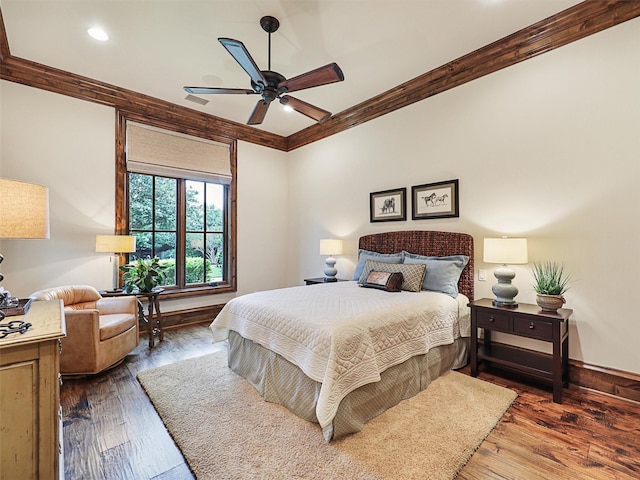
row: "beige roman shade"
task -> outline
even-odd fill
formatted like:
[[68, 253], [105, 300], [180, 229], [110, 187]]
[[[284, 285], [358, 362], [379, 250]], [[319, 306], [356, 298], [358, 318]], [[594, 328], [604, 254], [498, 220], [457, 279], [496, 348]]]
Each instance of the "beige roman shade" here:
[[230, 184], [232, 179], [230, 151], [230, 145], [132, 122], [128, 122], [126, 146], [127, 170], [132, 172], [207, 181], [226, 184]]

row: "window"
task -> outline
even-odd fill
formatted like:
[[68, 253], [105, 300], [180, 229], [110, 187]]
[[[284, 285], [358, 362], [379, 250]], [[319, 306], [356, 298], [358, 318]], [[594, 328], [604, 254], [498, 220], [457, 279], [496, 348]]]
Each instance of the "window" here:
[[164, 286], [176, 295], [235, 291], [235, 211], [235, 181], [231, 173], [235, 170], [235, 144], [226, 144], [130, 122], [120, 132], [126, 136], [126, 150], [119, 153], [123, 158], [124, 169], [120, 168], [117, 177], [123, 179], [122, 199], [116, 203], [123, 213], [121, 234], [127, 232], [136, 237], [136, 251], [128, 259], [158, 257], [168, 268]]

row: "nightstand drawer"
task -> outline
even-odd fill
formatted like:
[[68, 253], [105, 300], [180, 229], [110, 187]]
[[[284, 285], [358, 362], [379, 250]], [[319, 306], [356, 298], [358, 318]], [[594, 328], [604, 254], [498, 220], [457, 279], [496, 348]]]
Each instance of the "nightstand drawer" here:
[[479, 311], [477, 314], [477, 326], [483, 328], [488, 328], [494, 330], [511, 331], [510, 324], [509, 315], [497, 312], [487, 312]]
[[524, 336], [548, 340], [553, 340], [553, 324], [550, 322], [528, 318], [529, 317], [514, 316], [513, 323], [513, 329], [514, 333]]

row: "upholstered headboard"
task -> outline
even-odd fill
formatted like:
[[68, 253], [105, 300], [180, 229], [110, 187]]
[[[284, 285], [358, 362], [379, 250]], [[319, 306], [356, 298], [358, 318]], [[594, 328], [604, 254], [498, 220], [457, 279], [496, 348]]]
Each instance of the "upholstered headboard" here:
[[465, 255], [469, 257], [469, 262], [462, 272], [458, 285], [459, 291], [473, 301], [474, 297], [474, 244], [472, 235], [462, 233], [431, 231], [395, 231], [362, 236], [359, 240], [359, 248], [380, 253], [395, 253], [404, 250], [415, 254], [431, 256]]

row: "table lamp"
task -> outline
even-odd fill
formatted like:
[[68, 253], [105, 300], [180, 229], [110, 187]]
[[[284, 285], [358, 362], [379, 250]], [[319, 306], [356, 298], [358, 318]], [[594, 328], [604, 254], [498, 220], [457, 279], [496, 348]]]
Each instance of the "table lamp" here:
[[[0, 178], [0, 239], [49, 239], [49, 212], [48, 189], [44, 186], [12, 180]], [[6, 308], [13, 305], [13, 300], [9, 297], [8, 292], [4, 292], [0, 298], [0, 308]], [[0, 309], [0, 321], [5, 318], [5, 313]], [[4, 258], [0, 254], [0, 264]], [[0, 272], [0, 282], [4, 278]]]
[[320, 255], [329, 255], [325, 262], [324, 274], [325, 274], [324, 282], [336, 282], [337, 280], [336, 276], [337, 270], [335, 267], [336, 259], [332, 256], [342, 254], [343, 250], [343, 244], [341, 239], [320, 239]]
[[518, 303], [513, 300], [518, 293], [517, 287], [510, 282], [515, 278], [515, 272], [506, 265], [511, 264], [525, 264], [528, 262], [527, 251], [527, 238], [513, 238], [504, 237], [500, 238], [484, 238], [484, 252], [483, 261], [486, 263], [498, 263], [503, 265], [495, 270], [494, 275], [498, 280], [497, 284], [493, 285], [492, 291], [496, 297], [493, 301], [493, 306], [504, 307], [517, 307]]
[[119, 254], [132, 253], [136, 251], [136, 237], [128, 235], [96, 235], [96, 246], [95, 251], [98, 252], [111, 253], [112, 255], [111, 260], [113, 264], [113, 289], [111, 292], [117, 291], [119, 286]]

